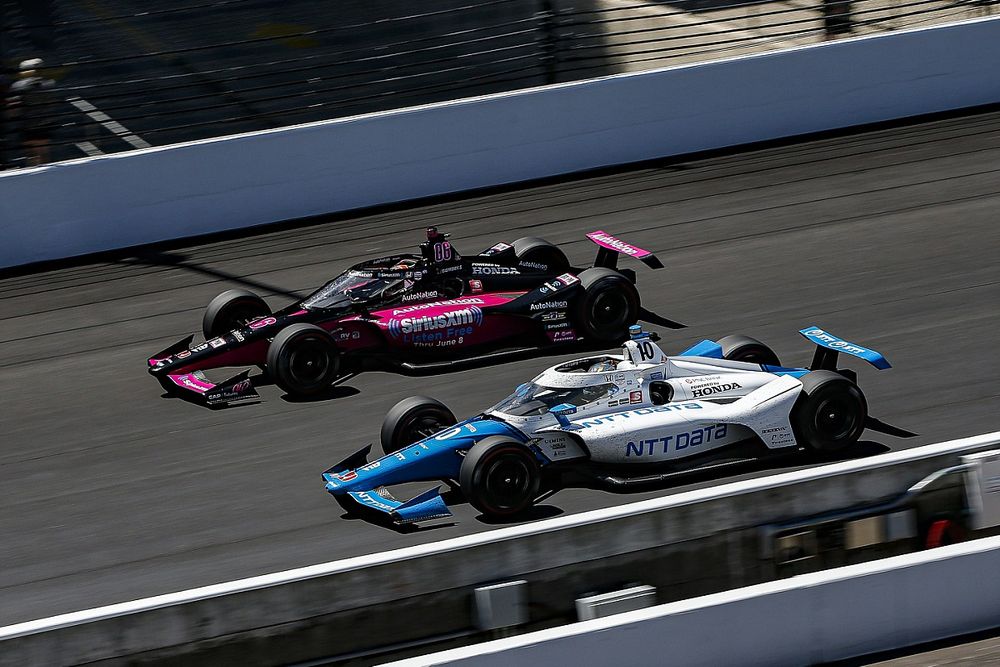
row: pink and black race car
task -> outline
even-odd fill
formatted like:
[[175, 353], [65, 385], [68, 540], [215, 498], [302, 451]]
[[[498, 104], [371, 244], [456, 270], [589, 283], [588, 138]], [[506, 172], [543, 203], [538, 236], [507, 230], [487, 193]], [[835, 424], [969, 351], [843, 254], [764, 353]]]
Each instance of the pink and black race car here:
[[663, 265], [653, 254], [598, 230], [587, 235], [599, 247], [593, 268], [573, 268], [560, 248], [540, 238], [526, 237], [509, 244], [499, 243], [477, 255], [463, 258], [438, 229], [431, 227], [419, 254], [385, 257], [356, 264], [305, 299], [273, 313], [260, 296], [240, 288], [224, 292], [210, 302], [203, 317], [204, 342], [192, 346], [193, 334], [148, 359], [148, 370], [170, 392], [214, 406], [258, 398], [247, 370], [217, 385], [204, 376], [205, 370], [230, 366], [259, 366], [290, 396], [311, 397], [364, 370], [388, 370], [410, 375], [434, 374], [544, 354], [556, 354], [617, 344], [627, 337], [628, 327], [639, 320], [674, 328], [683, 326], [642, 309], [633, 270], [616, 268], [619, 254], [634, 257], [654, 269]]

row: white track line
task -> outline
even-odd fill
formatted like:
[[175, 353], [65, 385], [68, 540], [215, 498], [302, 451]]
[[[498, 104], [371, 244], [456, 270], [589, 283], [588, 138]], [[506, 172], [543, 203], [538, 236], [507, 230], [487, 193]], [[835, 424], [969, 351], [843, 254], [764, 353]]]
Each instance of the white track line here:
[[88, 141], [83, 141], [75, 144], [82, 152], [91, 157], [102, 155], [105, 153], [99, 149], [96, 145]]
[[66, 99], [75, 107], [116, 135], [124, 141], [136, 148], [148, 148], [152, 145], [133, 133], [116, 121], [87, 101], [78, 97], [71, 97]]

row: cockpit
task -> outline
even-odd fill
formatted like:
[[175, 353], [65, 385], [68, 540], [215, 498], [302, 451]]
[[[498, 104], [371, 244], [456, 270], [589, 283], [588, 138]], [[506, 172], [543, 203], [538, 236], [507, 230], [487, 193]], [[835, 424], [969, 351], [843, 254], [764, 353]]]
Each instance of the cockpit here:
[[543, 415], [556, 405], [567, 404], [580, 407], [599, 400], [620, 390], [614, 383], [604, 383], [578, 387], [549, 387], [532, 382], [520, 385], [514, 393], [491, 408], [486, 412], [496, 412], [519, 417], [527, 417]]
[[327, 309], [341, 307], [354, 303], [363, 303], [375, 301], [385, 302], [390, 301], [413, 288], [425, 275], [420, 258], [410, 256], [401, 256], [372, 261], [353, 267], [326, 284], [303, 301], [302, 306], [308, 309]]

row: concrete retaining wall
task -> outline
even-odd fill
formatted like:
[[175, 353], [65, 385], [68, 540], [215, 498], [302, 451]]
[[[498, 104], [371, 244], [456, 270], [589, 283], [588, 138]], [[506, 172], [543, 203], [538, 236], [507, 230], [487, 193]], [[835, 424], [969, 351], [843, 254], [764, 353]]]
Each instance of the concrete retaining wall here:
[[1000, 577], [995, 576], [1000, 554], [1000, 536], [954, 546], [811, 574], [652, 608], [392, 663], [392, 667], [420, 667], [434, 665], [489, 667], [493, 666], [571, 664], [581, 667], [619, 664], [659, 666], [666, 663], [689, 666], [743, 665], [790, 666], [822, 664], [1000, 626]]
[[958, 463], [960, 455], [997, 446], [1000, 433], [987, 435], [745, 481], [398, 550], [319, 565], [0, 628], [0, 665], [46, 664], [56, 665], [115, 659], [128, 664], [187, 656], [188, 664], [218, 664], [237, 654], [242, 665], [287, 663], [375, 647], [391, 639], [402, 641], [469, 629], [471, 625], [470, 599], [473, 587], [496, 581], [526, 579], [534, 603], [572, 608], [572, 599], [586, 592], [635, 580], [661, 587], [663, 601], [766, 581], [774, 575], [761, 567], [756, 530], [760, 525], [883, 499], [899, 493], [932, 472]]
[[704, 64], [623, 75], [212, 140], [87, 159], [0, 174], [0, 268], [197, 235], [632, 162], [1000, 101], [1000, 81], [994, 64], [1000, 60], [1000, 19], [985, 20], [842, 41]]

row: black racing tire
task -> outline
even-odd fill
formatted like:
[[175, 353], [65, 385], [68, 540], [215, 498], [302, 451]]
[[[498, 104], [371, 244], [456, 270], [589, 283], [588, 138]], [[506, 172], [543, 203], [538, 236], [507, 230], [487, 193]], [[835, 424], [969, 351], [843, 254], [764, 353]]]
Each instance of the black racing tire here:
[[380, 434], [381, 447], [384, 454], [390, 454], [421, 440], [457, 423], [456, 416], [442, 403], [432, 398], [421, 396], [412, 396], [399, 401], [388, 411], [383, 421]]
[[500, 519], [514, 516], [530, 508], [538, 496], [541, 480], [540, 468], [534, 454], [520, 443], [501, 436], [490, 436], [478, 442], [469, 450], [460, 468], [459, 483], [463, 494], [475, 508], [487, 517]]
[[781, 365], [778, 357], [775, 352], [765, 344], [754, 338], [743, 335], [728, 335], [717, 341], [722, 348], [724, 359], [777, 366]]
[[340, 361], [340, 354], [331, 336], [324, 330], [312, 324], [298, 323], [282, 329], [275, 337], [268, 348], [267, 357], [267, 371], [277, 386], [292, 396], [305, 397], [314, 396], [326, 390], [339, 375]]
[[614, 270], [603, 267], [595, 267], [584, 270], [579, 277], [584, 293], [577, 300], [575, 311], [575, 318], [576, 325], [585, 338], [592, 341], [611, 344], [619, 342], [627, 336], [629, 326], [636, 323], [640, 309], [640, 297], [633, 283], [624, 275]]
[[218, 295], [208, 304], [203, 317], [203, 333], [206, 340], [211, 340], [243, 326], [249, 322], [271, 314], [271, 310], [260, 296], [250, 291], [242, 289], [230, 289]]
[[801, 393], [793, 407], [790, 416], [794, 434], [798, 443], [808, 449], [821, 454], [832, 454], [842, 452], [856, 443], [864, 430], [867, 416], [867, 402], [859, 387], [839, 373], [826, 370], [817, 370], [805, 374], [801, 379], [803, 385]]
[[532, 266], [528, 268], [540, 270], [550, 273], [560, 274], [566, 272], [570, 266], [569, 262], [563, 251], [555, 245], [543, 239], [535, 237], [523, 237], [514, 241], [513, 246], [517, 257], [520, 262], [528, 262], [543, 265], [538, 267]]

